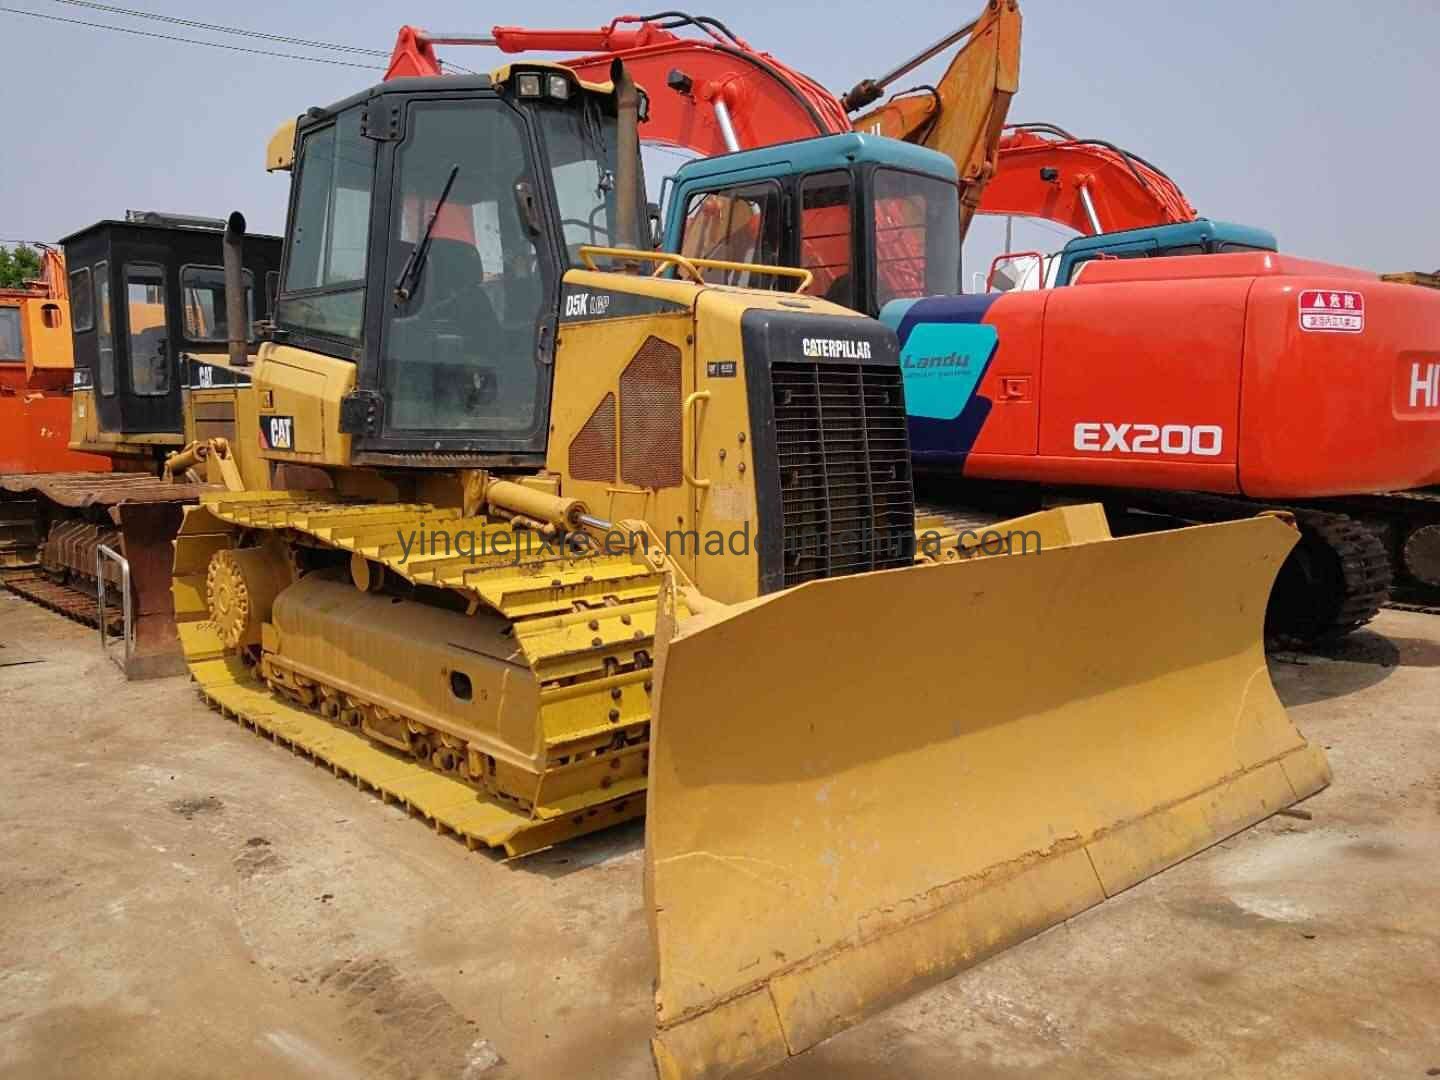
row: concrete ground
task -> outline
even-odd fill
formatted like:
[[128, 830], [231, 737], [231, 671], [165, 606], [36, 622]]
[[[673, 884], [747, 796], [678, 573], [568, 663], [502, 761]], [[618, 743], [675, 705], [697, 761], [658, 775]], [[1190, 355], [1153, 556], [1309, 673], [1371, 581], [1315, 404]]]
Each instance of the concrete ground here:
[[[66, 1077], [464, 1078], [649, 1077], [650, 965], [640, 901], [642, 829], [633, 825], [513, 864], [475, 853], [208, 711], [184, 679], [128, 685], [98, 652], [93, 632], [0, 594], [0, 732], [7, 752], [0, 776], [0, 1079]], [[1277, 657], [1273, 675], [1302, 729], [1329, 750], [1336, 783], [1304, 806], [1311, 818], [1277, 817], [835, 1039], [773, 1074], [784, 1080], [1191, 1076], [1440, 1076], [1440, 618], [1389, 612], [1329, 657]]]

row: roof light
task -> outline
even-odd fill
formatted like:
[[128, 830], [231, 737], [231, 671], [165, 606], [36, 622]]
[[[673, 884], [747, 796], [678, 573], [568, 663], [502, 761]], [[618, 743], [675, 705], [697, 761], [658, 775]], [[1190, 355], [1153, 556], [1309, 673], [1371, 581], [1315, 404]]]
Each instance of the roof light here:
[[551, 73], [548, 77], [548, 93], [550, 97], [563, 101], [568, 99], [570, 92], [570, 85], [568, 79], [563, 75]]
[[517, 76], [517, 91], [519, 96], [523, 98], [532, 98], [541, 96], [541, 76], [536, 73], [523, 73]]

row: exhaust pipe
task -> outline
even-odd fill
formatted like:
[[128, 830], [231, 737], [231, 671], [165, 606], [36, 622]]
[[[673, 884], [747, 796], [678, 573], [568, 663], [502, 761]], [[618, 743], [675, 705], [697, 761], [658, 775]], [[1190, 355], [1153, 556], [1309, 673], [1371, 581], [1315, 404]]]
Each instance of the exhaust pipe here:
[[242, 258], [246, 222], [243, 214], [235, 210], [227, 218], [223, 240], [223, 263], [229, 362], [232, 366], [244, 367], [249, 365], [248, 343], [249, 323], [244, 284]]
[[639, 166], [640, 161], [639, 114], [639, 91], [622, 61], [615, 59], [611, 67], [611, 78], [616, 90], [617, 116], [617, 153], [616, 184], [618, 189], [616, 247], [640, 248], [639, 222], [647, 219], [644, 196], [640, 189]]

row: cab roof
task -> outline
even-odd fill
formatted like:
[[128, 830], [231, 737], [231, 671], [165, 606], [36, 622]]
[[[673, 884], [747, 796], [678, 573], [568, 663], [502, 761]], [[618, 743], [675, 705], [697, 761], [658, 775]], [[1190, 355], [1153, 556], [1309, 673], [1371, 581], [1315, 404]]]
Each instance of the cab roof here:
[[741, 169], [780, 172], [808, 173], [855, 163], [874, 163], [929, 175], [951, 182], [958, 182], [958, 170], [953, 160], [942, 153], [892, 138], [851, 132], [780, 143], [686, 162], [676, 173], [675, 182], [715, 178]]
[[1263, 229], [1205, 218], [1200, 218], [1187, 222], [1138, 228], [1077, 237], [1068, 242], [1062, 252], [1067, 255], [1108, 248], [1117, 244], [1153, 240], [1165, 247], [1202, 243], [1208, 241], [1229, 242], [1273, 251], [1279, 249], [1275, 234]]

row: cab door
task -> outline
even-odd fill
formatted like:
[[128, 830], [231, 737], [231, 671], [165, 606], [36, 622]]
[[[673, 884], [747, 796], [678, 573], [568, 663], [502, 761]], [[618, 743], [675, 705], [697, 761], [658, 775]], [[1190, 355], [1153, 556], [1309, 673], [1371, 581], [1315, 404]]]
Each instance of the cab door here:
[[164, 263], [141, 258], [122, 262], [116, 308], [115, 361], [120, 411], [119, 431], [126, 434], [180, 433], [182, 425], [181, 390], [179, 375], [178, 329], [168, 302], [167, 269]]
[[[558, 277], [554, 247], [544, 230], [535, 146], [521, 112], [498, 96], [471, 94], [462, 97], [426, 96], [405, 101], [403, 137], [389, 148], [379, 182], [390, 213], [377, 221], [384, 255], [369, 283], [374, 296], [369, 311], [380, 313], [377, 350], [366, 349], [361, 375], [362, 385], [377, 386], [384, 401], [384, 425], [356, 441], [361, 450], [385, 453], [454, 452], [474, 461], [542, 461], [548, 434]], [[429, 230], [424, 262], [411, 261]]]

